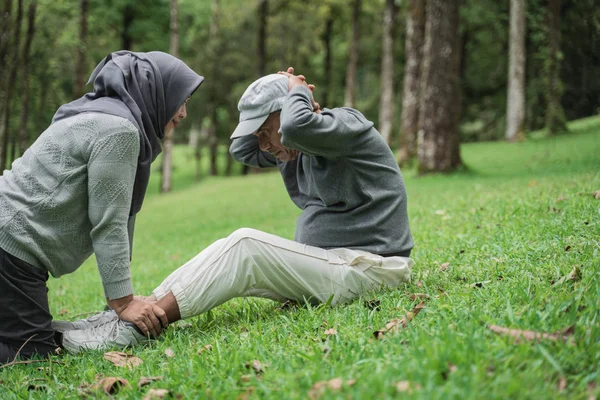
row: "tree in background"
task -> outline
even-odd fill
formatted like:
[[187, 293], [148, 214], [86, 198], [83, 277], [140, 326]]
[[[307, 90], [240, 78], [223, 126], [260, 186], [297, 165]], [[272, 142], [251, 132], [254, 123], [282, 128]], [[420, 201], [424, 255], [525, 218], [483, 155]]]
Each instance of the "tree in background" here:
[[77, 48], [77, 60], [75, 78], [75, 87], [73, 95], [74, 98], [80, 98], [84, 93], [86, 69], [87, 35], [88, 37], [88, 10], [89, 4], [88, 0], [80, 0], [80, 7], [79, 42]]
[[323, 32], [321, 36], [324, 49], [324, 60], [323, 67], [324, 85], [322, 93], [319, 101], [322, 102], [321, 107], [328, 107], [330, 97], [329, 97], [332, 86], [332, 42], [334, 19], [334, 6], [330, 3], [327, 7]]
[[418, 161], [419, 173], [438, 172], [449, 172], [455, 170], [461, 163], [459, 148], [458, 122], [459, 118], [457, 111], [460, 102], [459, 89], [459, 0], [427, 0], [424, 52], [419, 126], [420, 130], [418, 140]]
[[510, 24], [509, 47], [509, 64], [506, 125], [506, 131], [505, 138], [510, 141], [521, 140], [524, 136], [525, 110], [525, 33], [526, 29], [525, 12], [525, 0], [511, 0], [510, 5]]
[[417, 134], [419, 127], [419, 111], [423, 52], [425, 33], [425, 1], [421, 0], [409, 0], [409, 9], [406, 20], [405, 61], [401, 121], [400, 146], [398, 159], [402, 165], [415, 157], [417, 153]]
[[395, 0], [386, 0], [383, 22], [382, 49], [381, 72], [381, 91], [379, 121], [379, 131], [385, 140], [389, 143], [394, 121], [394, 54], [393, 54], [395, 30], [395, 21], [396, 9]]
[[560, 25], [561, 9], [561, 0], [548, 0], [548, 7], [546, 17], [547, 36], [548, 44], [548, 51], [546, 63], [546, 82], [545, 86], [546, 114], [546, 128], [549, 134], [553, 135], [567, 130], [564, 112], [561, 101], [563, 90], [563, 84], [560, 76], [562, 55], [561, 48], [561, 29]]
[[359, 53], [360, 27], [361, 0], [354, 0], [352, 8], [352, 32], [349, 47], [349, 53], [346, 71], [346, 78], [344, 100], [344, 106], [349, 107], [355, 107], [356, 78]]
[[[173, 137], [175, 129], [165, 133], [163, 141], [162, 161], [161, 170], [161, 178], [160, 191], [161, 193], [170, 192], [172, 188], [172, 182], [173, 154], [172, 150], [173, 146]], [[179, 35], [178, 12], [178, 7], [177, 0], [170, 0], [170, 54], [179, 58]]]
[[12, 110], [11, 106], [14, 100], [13, 94], [17, 77], [18, 68], [19, 48], [21, 31], [23, 8], [23, 0], [18, 0], [17, 5], [17, 11], [13, 35], [12, 48], [7, 51], [12, 61], [6, 65], [6, 69], [9, 71], [7, 75], [6, 71], [2, 74], [8, 77], [5, 82], [3, 90], [5, 95], [4, 99], [5, 103], [3, 104], [0, 121], [0, 136], [1, 140], [0, 157], [0, 170], [4, 170], [7, 166], [7, 162], [9, 154], [9, 146], [11, 136], [10, 123]]
[[[29, 5], [28, 9], [27, 28], [26, 38], [22, 61], [22, 81], [23, 83], [21, 105], [21, 115], [18, 139], [19, 150], [19, 154], [23, 154], [27, 147], [27, 124], [29, 116], [30, 82], [30, 59], [31, 47], [35, 31], [35, 20], [37, 5], [37, 1], [33, 0]], [[13, 149], [16, 149], [17, 146], [13, 144]]]

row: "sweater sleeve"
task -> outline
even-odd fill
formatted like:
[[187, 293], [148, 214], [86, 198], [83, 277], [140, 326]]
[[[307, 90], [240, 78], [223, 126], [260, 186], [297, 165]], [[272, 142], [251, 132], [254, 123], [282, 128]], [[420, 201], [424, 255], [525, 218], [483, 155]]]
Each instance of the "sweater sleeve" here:
[[258, 142], [258, 138], [254, 135], [247, 135], [234, 139], [230, 147], [230, 152], [234, 159], [248, 166], [262, 168], [275, 167], [277, 164], [275, 157], [268, 153], [260, 150]]
[[356, 137], [373, 127], [373, 123], [369, 121], [359, 112], [351, 108], [324, 109], [320, 114], [314, 113], [311, 102], [311, 92], [307, 87], [297, 86], [289, 92], [288, 96], [283, 106], [280, 118], [281, 124], [282, 144], [287, 147], [299, 150], [308, 154], [326, 157], [342, 157], [351, 153], [358, 144]]
[[128, 221], [139, 150], [139, 136], [136, 130], [108, 134], [100, 138], [94, 143], [88, 163], [88, 213], [92, 228], [90, 235], [106, 297], [110, 299], [122, 298], [133, 293], [133, 289], [130, 277], [130, 253], [128, 229]]

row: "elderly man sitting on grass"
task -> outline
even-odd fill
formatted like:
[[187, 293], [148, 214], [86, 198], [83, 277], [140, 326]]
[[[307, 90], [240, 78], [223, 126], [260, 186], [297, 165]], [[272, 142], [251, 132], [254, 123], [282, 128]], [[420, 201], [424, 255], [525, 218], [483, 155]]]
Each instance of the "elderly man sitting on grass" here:
[[[199, 315], [233, 298], [252, 296], [267, 298], [282, 302], [286, 300], [324, 302], [331, 298], [331, 304], [350, 301], [365, 292], [385, 287], [394, 288], [409, 280], [413, 262], [410, 255], [413, 244], [409, 226], [405, 185], [400, 170], [390, 149], [373, 124], [358, 111], [351, 108], [321, 109], [312, 96], [313, 86], [307, 84], [303, 76], [295, 76], [292, 68], [285, 72], [262, 77], [249, 86], [239, 102], [240, 122], [232, 136], [231, 154], [239, 161], [247, 165], [260, 168], [275, 167], [279, 169], [290, 198], [302, 211], [297, 221], [294, 241], [252, 229], [243, 228], [214, 243], [167, 277], [148, 298], [165, 311], [170, 322]], [[74, 322], [54, 321], [54, 328], [63, 333], [63, 345], [69, 352], [131, 346], [149, 339], [136, 330], [134, 325], [118, 319], [114, 312], [108, 311], [84, 320]]]

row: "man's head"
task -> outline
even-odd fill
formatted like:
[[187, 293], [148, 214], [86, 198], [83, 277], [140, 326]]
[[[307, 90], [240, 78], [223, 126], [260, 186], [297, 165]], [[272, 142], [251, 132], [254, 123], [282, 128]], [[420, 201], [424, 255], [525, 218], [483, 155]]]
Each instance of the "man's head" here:
[[240, 112], [240, 121], [231, 137], [233, 139], [252, 134], [258, 137], [261, 150], [269, 152], [281, 161], [285, 162], [295, 159], [298, 152], [287, 148], [281, 144], [281, 136], [279, 132], [280, 124], [279, 115], [288, 92], [288, 77], [284, 75], [270, 74], [257, 80], [248, 87], [242, 96], [238, 104], [238, 108]]

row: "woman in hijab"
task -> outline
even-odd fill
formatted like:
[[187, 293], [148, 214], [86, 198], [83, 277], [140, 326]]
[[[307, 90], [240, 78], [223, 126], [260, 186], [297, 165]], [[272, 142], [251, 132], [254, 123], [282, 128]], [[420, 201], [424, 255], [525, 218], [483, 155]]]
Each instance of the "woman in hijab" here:
[[57, 346], [48, 304], [46, 281], [49, 273], [56, 277], [75, 271], [91, 254], [95, 253], [107, 303], [122, 319], [135, 324], [144, 335], [158, 335], [168, 322], [163, 309], [134, 297], [129, 268], [135, 216], [141, 209], [150, 174], [150, 165], [161, 151], [160, 140], [186, 117], [186, 102], [204, 79], [177, 58], [161, 52], [138, 53], [122, 51], [109, 54], [96, 68], [89, 79], [94, 85], [94, 91], [58, 109], [51, 124], [28, 150], [0, 178], [0, 365], [18, 357], [27, 358], [35, 354], [46, 355], [54, 351]]

